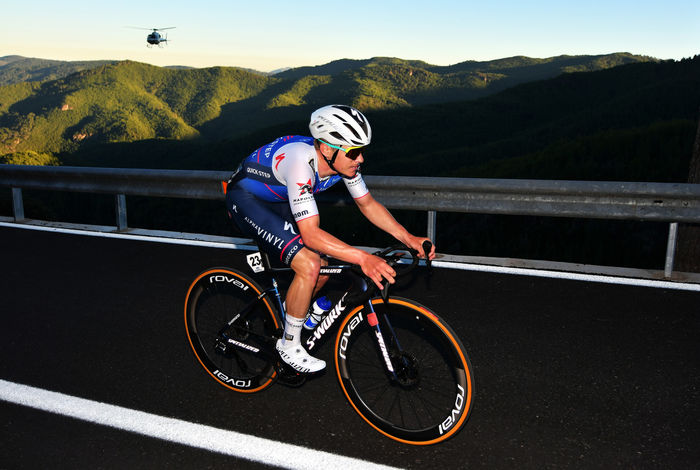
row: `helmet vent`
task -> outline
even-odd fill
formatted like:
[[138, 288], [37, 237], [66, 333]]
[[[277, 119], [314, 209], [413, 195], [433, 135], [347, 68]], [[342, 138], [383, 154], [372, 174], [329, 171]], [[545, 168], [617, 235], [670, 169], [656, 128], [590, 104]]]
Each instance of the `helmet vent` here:
[[344, 123], [348, 122], [347, 121], [342, 115], [336, 114], [334, 112], [333, 116], [337, 118]]
[[336, 131], [333, 131], [329, 133], [329, 134], [340, 141], [343, 142], [346, 140], [340, 133]]
[[359, 134], [354, 128], [354, 127], [347, 123], [344, 123], [344, 124], [348, 130], [350, 130], [357, 139], [360, 139], [360, 135]]

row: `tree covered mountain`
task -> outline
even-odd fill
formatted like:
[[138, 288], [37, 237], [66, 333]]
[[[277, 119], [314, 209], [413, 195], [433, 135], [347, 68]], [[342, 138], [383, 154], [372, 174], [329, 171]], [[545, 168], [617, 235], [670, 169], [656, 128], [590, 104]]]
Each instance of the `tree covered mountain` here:
[[[552, 79], [525, 83], [481, 99], [424, 106], [399, 112], [394, 110], [379, 114], [373, 121], [378, 128], [377, 151], [396, 156], [371, 165], [380, 174], [397, 170], [387, 164], [400, 155], [407, 164], [402, 167], [402, 174], [415, 175], [429, 174], [439, 176], [642, 181], [686, 181], [700, 104], [700, 55], [692, 59], [654, 63], [637, 63], [594, 72], [565, 74]], [[411, 138], [382, 142], [385, 135], [407, 135]]]
[[[630, 64], [600, 71], [565, 74], [552, 79], [525, 83], [479, 99], [365, 111], [373, 126], [373, 141], [362, 169], [365, 174], [428, 176], [686, 182], [700, 103], [700, 55], [690, 60]], [[83, 146], [76, 151], [59, 155], [63, 164], [78, 165], [151, 168], [232, 169], [249, 152], [281, 135], [308, 132], [308, 113], [302, 111], [277, 124], [262, 125], [247, 134], [216, 141], [161, 139]]]
[[[423, 62], [389, 58], [376, 58], [363, 61], [341, 60], [318, 67], [293, 69], [271, 76], [233, 67], [217, 67], [202, 69], [177, 69], [157, 67], [129, 61], [104, 64], [76, 71], [60, 79], [44, 81], [24, 81], [0, 87], [0, 155], [23, 151], [53, 154], [74, 152], [87, 145], [157, 139], [218, 141], [242, 136], [267, 127], [306, 117], [313, 108], [332, 102], [348, 103], [368, 112], [466, 100], [487, 96], [517, 84], [581, 70], [600, 70], [627, 63], [656, 62], [651, 58], [626, 54], [612, 54], [603, 56], [563, 56], [546, 59], [518, 57], [486, 62], [466, 62], [447, 67], [434, 66]], [[22, 62], [16, 59], [3, 67]]]
[[22, 82], [33, 81], [42, 81], [53, 80], [63, 78], [75, 72], [92, 68], [102, 65], [117, 62], [115, 61], [62, 61], [34, 58], [30, 58], [14, 55], [8, 56], [0, 57], [0, 86], [9, 85]]

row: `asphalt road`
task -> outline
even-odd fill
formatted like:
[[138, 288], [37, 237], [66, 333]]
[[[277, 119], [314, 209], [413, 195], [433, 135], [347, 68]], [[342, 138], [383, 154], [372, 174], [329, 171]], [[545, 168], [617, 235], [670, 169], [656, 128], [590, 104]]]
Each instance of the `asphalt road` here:
[[[0, 379], [90, 400], [392, 466], [421, 469], [454, 468], [696, 468], [700, 462], [700, 293], [694, 292], [437, 269], [429, 281], [422, 278], [396, 294], [411, 297], [435, 310], [455, 329], [468, 350], [475, 374], [476, 394], [470, 421], [455, 438], [436, 446], [414, 447], [391, 441], [367, 426], [345, 401], [332, 372], [295, 389], [277, 385], [255, 395], [237, 394], [213, 382], [197, 363], [186, 341], [182, 316], [184, 295], [191, 280], [208, 266], [242, 266], [242, 254], [229, 250], [70, 235], [0, 227]], [[266, 465], [0, 401], [0, 469], [68, 468], [141, 469], [164, 468], [268, 468]], [[319, 355], [330, 360], [330, 347], [324, 347]]]

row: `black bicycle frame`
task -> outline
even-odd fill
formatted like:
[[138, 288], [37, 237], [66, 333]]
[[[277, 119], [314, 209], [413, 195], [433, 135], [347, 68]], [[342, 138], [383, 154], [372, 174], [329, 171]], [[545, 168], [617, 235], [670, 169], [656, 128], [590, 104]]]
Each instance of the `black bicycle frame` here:
[[[385, 363], [388, 372], [395, 379], [397, 378], [381, 328], [371, 299], [373, 288], [369, 287], [367, 280], [356, 272], [357, 268], [353, 265], [332, 265], [320, 267], [319, 275], [336, 275], [348, 271], [354, 274], [353, 279], [358, 282], [346, 291], [334, 306], [323, 318], [305, 340], [306, 349], [309, 353], [317, 347], [332, 328], [338, 318], [342, 316], [348, 307], [363, 304], [366, 312], [365, 321], [373, 328], [379, 351]], [[257, 299], [244, 308], [244, 312], [267, 296], [272, 295], [276, 300], [278, 310], [283, 321], [286, 314], [274, 273], [292, 271], [289, 267], [272, 268], [270, 264], [269, 258], [265, 252], [260, 250], [263, 266], [271, 285], [260, 294]], [[396, 346], [400, 350], [400, 346], [394, 334], [388, 318], [383, 317]], [[232, 346], [252, 352], [245, 345], [238, 342], [229, 342]], [[382, 297], [386, 302], [388, 297], [388, 283], [386, 288], [382, 290]], [[350, 293], [358, 290], [359, 294], [348, 300], [347, 298]], [[264, 350], [254, 352], [265, 354]], [[222, 336], [227, 336], [221, 331]]]
[[[310, 352], [320, 344], [322, 339], [331, 329], [336, 320], [342, 316], [348, 305], [354, 306], [364, 303], [364, 307], [367, 314], [365, 319], [374, 330], [378, 348], [385, 362], [386, 367], [391, 376], [396, 379], [396, 374], [389, 355], [388, 348], [384, 339], [373, 305], [371, 295], [371, 290], [368, 285], [367, 280], [363, 277], [358, 276], [360, 296], [353, 299], [348, 303], [345, 298], [356, 289], [352, 287], [347, 291], [319, 323], [306, 340], [306, 348]], [[321, 268], [320, 274], [326, 274], [331, 275], [340, 273], [347, 270], [354, 272], [354, 266], [350, 265], [344, 265], [342, 266], [330, 266]], [[384, 319], [391, 330], [388, 318]]]

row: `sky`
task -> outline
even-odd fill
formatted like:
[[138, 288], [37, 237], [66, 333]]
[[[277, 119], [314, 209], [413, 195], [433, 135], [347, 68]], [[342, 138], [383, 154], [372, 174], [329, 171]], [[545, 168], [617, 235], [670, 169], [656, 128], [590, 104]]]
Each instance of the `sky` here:
[[[289, 67], [321, 65], [337, 59], [367, 59], [380, 56], [423, 61], [435, 65], [451, 65], [469, 60], [484, 61], [521, 55], [536, 58], [545, 58], [560, 55], [593, 55], [622, 52], [676, 60], [700, 54], [700, 0], [634, 1], [509, 1], [433, 0], [418, 2], [407, 0], [296, 1], [258, 0], [240, 2], [236, 0], [188, 2], [178, 0], [105, 2], [73, 0], [10, 0], [3, 3], [0, 25], [0, 56], [13, 55], [59, 60], [132, 60], [160, 66], [181, 65], [194, 67], [237, 66], [266, 72]], [[146, 41], [148, 31], [133, 28], [168, 28], [168, 46], [147, 48]]]

